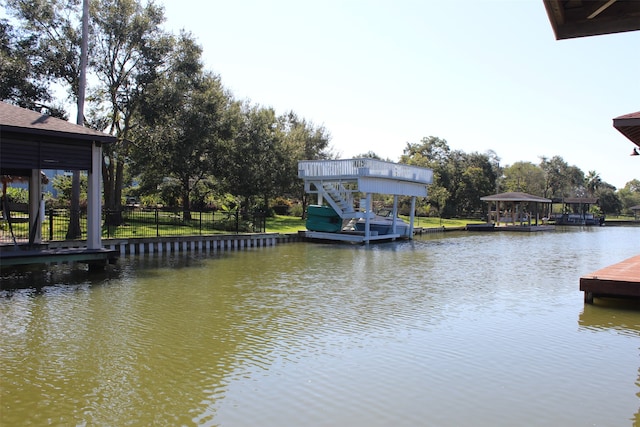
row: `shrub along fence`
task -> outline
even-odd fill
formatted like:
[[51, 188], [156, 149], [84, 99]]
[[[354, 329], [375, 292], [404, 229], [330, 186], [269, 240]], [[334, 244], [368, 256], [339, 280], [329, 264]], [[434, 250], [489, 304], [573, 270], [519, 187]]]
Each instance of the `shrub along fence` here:
[[[102, 237], [108, 238], [155, 237], [232, 233], [256, 233], [265, 232], [266, 220], [264, 213], [259, 210], [248, 214], [238, 210], [230, 211], [197, 211], [185, 212], [177, 209], [155, 208], [126, 208], [120, 211], [103, 210], [102, 229]], [[68, 240], [67, 235], [70, 213], [69, 209], [51, 209], [45, 212], [42, 223], [42, 241], [55, 241]], [[23, 241], [29, 239], [28, 223], [24, 221], [17, 223], [12, 223], [10, 229], [6, 221], [2, 221], [0, 232], [0, 240], [9, 241], [14, 237], [18, 240]], [[81, 211], [79, 215], [81, 234], [77, 239], [86, 239], [87, 220], [85, 211]]]

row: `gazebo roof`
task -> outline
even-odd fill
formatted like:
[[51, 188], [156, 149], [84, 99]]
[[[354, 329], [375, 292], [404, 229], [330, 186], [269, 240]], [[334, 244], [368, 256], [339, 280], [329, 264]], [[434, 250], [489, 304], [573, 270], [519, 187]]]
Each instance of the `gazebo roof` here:
[[631, 141], [640, 147], [640, 112], [636, 112], [620, 116], [613, 119], [613, 126]]
[[640, 1], [592, 0], [544, 0], [545, 8], [557, 40], [589, 36], [609, 34], [636, 30], [640, 30]]
[[38, 112], [15, 106], [4, 102], [0, 102], [0, 132], [5, 133], [18, 133], [22, 135], [45, 136], [49, 138], [55, 138], [63, 141], [76, 140], [93, 141], [106, 143], [115, 142], [116, 138], [114, 136], [60, 119], [38, 113]]
[[105, 133], [13, 105], [0, 101], [0, 170], [3, 175], [22, 176], [29, 176], [31, 169], [91, 170], [92, 144], [116, 143], [116, 137]]
[[521, 192], [507, 192], [498, 194], [481, 197], [482, 201], [490, 202], [494, 201], [507, 202], [534, 202], [551, 203], [551, 199], [549, 199], [529, 194]]
[[[100, 182], [102, 155], [102, 144], [116, 142], [116, 137], [98, 131], [2, 102], [0, 102], [0, 174], [13, 177], [20, 176], [31, 176], [29, 192], [29, 226], [30, 232], [29, 243], [41, 243], [40, 226], [42, 220], [40, 214], [41, 189], [38, 182], [34, 177], [34, 171], [46, 169], [85, 170], [89, 172], [87, 190], [87, 220], [86, 249], [66, 253], [68, 261], [73, 256], [77, 260], [96, 260], [96, 254], [103, 259], [113, 258], [112, 251], [103, 252], [101, 241], [101, 207]], [[38, 256], [19, 262], [43, 262]], [[2, 252], [0, 258], [7, 257]]]
[[[592, 0], [588, 1], [582, 0], [543, 0], [547, 13], [550, 22], [557, 40], [573, 38], [608, 34], [640, 30], [640, 1]], [[640, 147], [640, 112], [623, 115], [613, 119], [613, 126], [617, 129], [632, 142]]]

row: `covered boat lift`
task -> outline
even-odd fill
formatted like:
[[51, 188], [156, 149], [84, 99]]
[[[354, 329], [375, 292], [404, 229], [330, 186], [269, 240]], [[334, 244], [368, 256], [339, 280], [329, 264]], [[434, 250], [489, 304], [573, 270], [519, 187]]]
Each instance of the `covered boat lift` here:
[[[389, 162], [368, 158], [354, 158], [356, 159], [302, 161], [298, 162], [298, 177], [304, 181], [306, 193], [317, 194], [317, 205], [323, 205], [325, 201], [342, 220], [363, 219], [365, 224], [363, 233], [304, 231], [305, 238], [314, 239], [366, 243], [377, 240], [394, 240], [400, 238], [412, 238], [414, 220], [416, 197], [427, 197], [427, 185], [432, 183], [434, 173], [431, 169]], [[372, 231], [370, 222], [375, 216], [372, 207], [372, 194], [394, 195], [392, 213], [393, 223], [391, 233], [379, 235]], [[398, 196], [411, 196], [411, 208], [408, 235], [402, 235], [396, 232], [396, 220], [398, 213]], [[359, 204], [359, 209], [355, 210], [354, 194], [364, 195]]]
[[[499, 227], [503, 224], [502, 229], [509, 231], [543, 231], [555, 229], [554, 227], [542, 223], [541, 219], [539, 218], [540, 204], [550, 204], [553, 200], [521, 192], [507, 192], [498, 194], [481, 197], [481, 200], [489, 203], [487, 223], [494, 227]], [[501, 216], [501, 206], [505, 206], [509, 211], [509, 215]], [[495, 210], [490, 209], [493, 202], [495, 205]], [[477, 228], [487, 230], [486, 226]], [[524, 206], [530, 207], [525, 211]], [[469, 230], [475, 229], [468, 226]], [[533, 209], [529, 209], [532, 205]]]
[[603, 225], [605, 220], [604, 216], [596, 216], [589, 212], [591, 205], [597, 205], [600, 201], [596, 198], [583, 198], [575, 197], [573, 198], [565, 198], [553, 199], [553, 204], [557, 203], [562, 204], [562, 212], [559, 214], [553, 214], [552, 217], [556, 225]]

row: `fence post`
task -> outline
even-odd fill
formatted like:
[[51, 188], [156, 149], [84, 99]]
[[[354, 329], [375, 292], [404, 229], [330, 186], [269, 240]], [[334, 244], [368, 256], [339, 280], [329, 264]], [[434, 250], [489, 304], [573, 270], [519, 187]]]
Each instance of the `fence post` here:
[[236, 234], [240, 233], [239, 232], [239, 209], [237, 209], [235, 214], [236, 224]]
[[156, 237], [160, 237], [159, 230], [159, 216], [158, 207], [156, 204], [155, 209], [155, 214], [156, 232]]
[[53, 208], [50, 208], [49, 211], [49, 240], [52, 241], [53, 241], [54, 231], [54, 219], [53, 221], [54, 212]]
[[202, 210], [200, 210], [199, 213], [199, 234], [202, 235]]
[[111, 237], [110, 230], [110, 225], [109, 210], [105, 209], [106, 210], [103, 210], [102, 214], [104, 218], [104, 223], [106, 226], [106, 232], [107, 236], [105, 237], [109, 238]]

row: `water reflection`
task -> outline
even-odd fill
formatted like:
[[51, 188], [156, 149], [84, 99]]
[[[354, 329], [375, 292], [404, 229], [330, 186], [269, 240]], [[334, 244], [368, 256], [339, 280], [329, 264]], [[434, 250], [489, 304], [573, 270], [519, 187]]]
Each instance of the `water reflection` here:
[[[638, 314], [640, 311], [640, 300], [627, 300], [600, 298], [597, 306], [586, 304], [579, 318], [579, 325], [587, 331], [594, 332], [611, 332], [625, 336], [636, 337], [640, 337], [640, 318]], [[635, 413], [632, 418], [634, 426], [640, 426], [640, 406], [637, 413]], [[640, 389], [640, 368], [638, 370], [638, 376], [635, 385]], [[640, 390], [635, 394], [640, 400]], [[611, 359], [609, 363], [616, 363], [616, 359]]]
[[640, 309], [629, 304], [584, 306], [577, 282], [581, 275], [636, 254], [639, 232], [600, 229], [584, 233], [568, 231], [527, 235], [452, 233], [424, 236], [413, 241], [365, 246], [294, 244], [213, 255], [124, 257], [114, 268], [98, 277], [61, 270], [48, 272], [32, 288], [0, 292], [1, 425], [43, 424], [78, 425], [481, 425], [623, 425], [638, 421], [638, 332], [640, 328]]
[[594, 331], [605, 331], [609, 330], [621, 334], [635, 336], [640, 336], [640, 318], [637, 316], [640, 311], [640, 300], [626, 300], [603, 298], [599, 298], [596, 305], [585, 304], [583, 311], [580, 313], [579, 324], [583, 328]]

